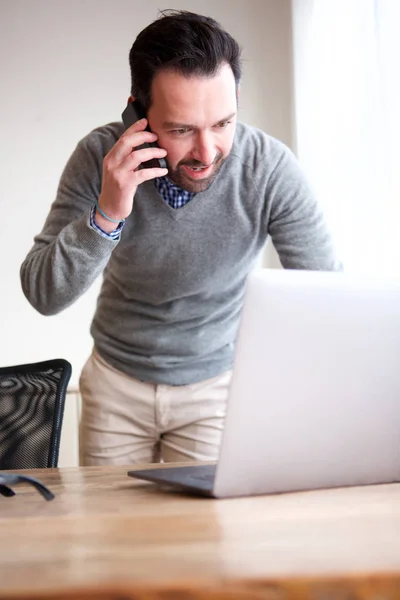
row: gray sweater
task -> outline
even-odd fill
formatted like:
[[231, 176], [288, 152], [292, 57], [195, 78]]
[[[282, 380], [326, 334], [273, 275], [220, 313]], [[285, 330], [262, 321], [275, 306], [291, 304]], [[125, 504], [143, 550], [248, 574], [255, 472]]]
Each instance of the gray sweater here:
[[238, 123], [232, 151], [212, 185], [180, 209], [173, 209], [161, 198], [152, 181], [142, 184], [137, 190], [132, 211], [123, 230], [120, 241], [109, 240], [90, 227], [89, 212], [100, 193], [103, 159], [123, 131], [122, 123], [113, 123], [94, 130], [80, 142], [68, 162], [61, 178], [56, 198], [43, 228], [21, 267], [21, 280], [24, 293], [33, 306], [42, 314], [53, 315], [65, 309], [87, 290], [102, 272], [103, 281], [91, 330], [97, 350], [110, 365], [134, 377], [148, 382], [182, 385], [212, 377], [230, 368], [246, 278], [270, 234], [284, 268], [322, 270], [340, 269], [322, 214], [292, 153], [281, 143], [258, 130]]

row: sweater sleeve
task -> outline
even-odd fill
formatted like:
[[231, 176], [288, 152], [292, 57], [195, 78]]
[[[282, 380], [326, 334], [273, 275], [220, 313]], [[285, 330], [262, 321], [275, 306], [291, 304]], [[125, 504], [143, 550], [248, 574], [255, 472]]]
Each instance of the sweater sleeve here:
[[25, 295], [34, 308], [44, 315], [53, 315], [68, 307], [87, 290], [103, 270], [116, 246], [118, 241], [99, 234], [90, 224], [90, 211], [100, 193], [102, 159], [106, 152], [98, 138], [92, 133], [80, 142], [71, 156], [62, 174], [55, 199], [41, 233], [34, 238], [34, 244], [21, 266], [20, 273], [22, 289]]
[[269, 179], [266, 193], [268, 197], [269, 213], [268, 232], [271, 237], [283, 267], [289, 269], [323, 270], [328, 271], [342, 270], [342, 265], [337, 256], [331, 234], [328, 228], [322, 211], [313, 194], [296, 158], [290, 150], [282, 145], [283, 151]]

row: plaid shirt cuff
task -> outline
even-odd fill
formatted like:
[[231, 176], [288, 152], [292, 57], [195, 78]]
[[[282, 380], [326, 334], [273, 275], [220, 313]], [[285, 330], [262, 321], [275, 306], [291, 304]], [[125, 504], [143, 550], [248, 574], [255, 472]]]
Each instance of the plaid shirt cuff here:
[[108, 233], [101, 229], [95, 220], [95, 211], [96, 207], [94, 205], [90, 212], [90, 226], [101, 235], [106, 238], [116, 241], [119, 241], [121, 232], [125, 224], [125, 220], [121, 221], [118, 226], [114, 231]]

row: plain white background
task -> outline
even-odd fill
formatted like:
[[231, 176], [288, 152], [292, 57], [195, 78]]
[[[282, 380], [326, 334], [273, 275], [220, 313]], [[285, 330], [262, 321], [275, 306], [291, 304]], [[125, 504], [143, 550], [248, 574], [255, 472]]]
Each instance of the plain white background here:
[[296, 143], [297, 155], [323, 207], [333, 233], [338, 251], [347, 272], [373, 273], [382, 276], [398, 277], [400, 273], [400, 245], [399, 232], [400, 210], [400, 71], [398, 67], [400, 52], [399, 24], [400, 20], [400, 0], [297, 0], [293, 0], [293, 19]]
[[[163, 5], [158, 1], [112, 0], [0, 0], [0, 46], [2, 87], [0, 97], [0, 245], [1, 267], [0, 292], [0, 366], [64, 357], [73, 364], [72, 388], [76, 385], [80, 371], [92, 345], [89, 329], [100, 284], [100, 280], [72, 307], [53, 317], [41, 316], [30, 307], [21, 290], [18, 270], [33, 241], [34, 235], [40, 231], [55, 195], [59, 177], [66, 161], [80, 138], [99, 125], [119, 119], [129, 94], [130, 82], [128, 52], [138, 32], [156, 18], [159, 9], [174, 8], [190, 10], [215, 17], [243, 46], [244, 70], [238, 119], [258, 127], [293, 147], [291, 16], [290, 0], [254, 0], [186, 1]], [[276, 257], [267, 248], [266, 265], [276, 264]]]

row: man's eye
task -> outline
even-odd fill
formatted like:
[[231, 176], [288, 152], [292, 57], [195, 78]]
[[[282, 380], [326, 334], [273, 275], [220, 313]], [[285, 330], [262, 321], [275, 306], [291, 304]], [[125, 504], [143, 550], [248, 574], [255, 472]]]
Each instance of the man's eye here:
[[173, 130], [172, 129], [172, 133], [178, 135], [183, 135], [189, 132], [191, 130], [188, 128], [182, 128]]
[[226, 128], [229, 123], [230, 125], [231, 121], [223, 121], [219, 123], [216, 126], [217, 128], [222, 129]]

